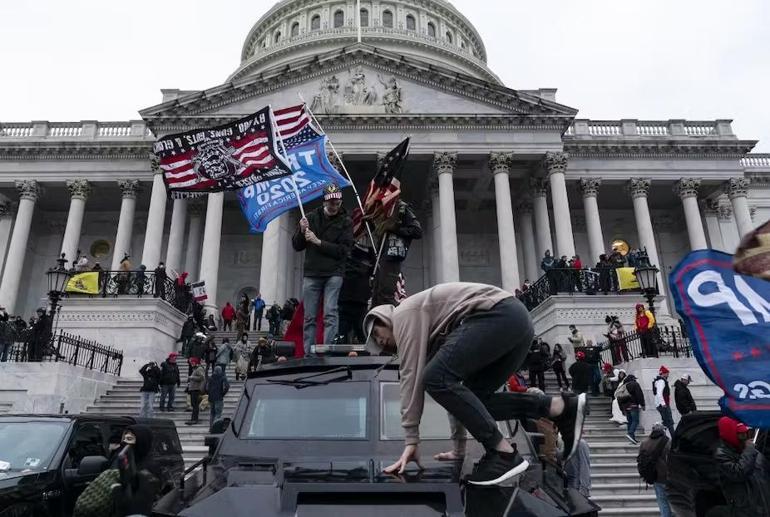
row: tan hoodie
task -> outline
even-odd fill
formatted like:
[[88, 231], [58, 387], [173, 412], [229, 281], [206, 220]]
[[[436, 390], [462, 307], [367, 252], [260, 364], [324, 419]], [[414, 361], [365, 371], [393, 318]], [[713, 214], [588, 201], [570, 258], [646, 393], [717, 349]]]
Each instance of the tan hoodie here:
[[[400, 306], [385, 305], [373, 308], [365, 317], [364, 328], [369, 330], [376, 317], [392, 327], [400, 361], [400, 393], [402, 424], [407, 445], [419, 444], [419, 427], [424, 405], [423, 373], [428, 360], [428, 354], [441, 346], [447, 334], [457, 326], [464, 317], [473, 312], [488, 310], [502, 300], [512, 297], [511, 293], [490, 285], [458, 282], [439, 285], [408, 297]], [[457, 441], [461, 432], [453, 425], [453, 438]], [[379, 348], [370, 340], [368, 344], [370, 350], [376, 352]]]

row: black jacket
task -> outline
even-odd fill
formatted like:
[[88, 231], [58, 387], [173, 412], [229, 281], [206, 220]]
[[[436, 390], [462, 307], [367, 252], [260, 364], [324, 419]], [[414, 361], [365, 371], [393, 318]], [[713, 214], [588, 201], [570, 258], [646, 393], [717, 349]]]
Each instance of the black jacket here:
[[230, 386], [224, 375], [220, 373], [218, 376], [216, 372], [208, 379], [207, 389], [208, 397], [210, 402], [217, 402], [222, 401], [229, 390]]
[[677, 380], [674, 384], [674, 396], [676, 408], [681, 415], [684, 415], [697, 410], [696, 404], [687, 385], [681, 382], [681, 380]]
[[644, 394], [635, 376], [633, 375], [628, 375], [624, 380], [624, 384], [627, 384], [627, 389], [631, 397], [631, 399], [623, 403], [621, 409], [625, 412], [629, 407], [636, 406], [643, 408], [646, 406]]
[[569, 366], [569, 373], [572, 379], [573, 385], [573, 391], [576, 393], [580, 393], [589, 391], [593, 381], [594, 369], [592, 365], [585, 361], [578, 361]]
[[752, 445], [748, 445], [741, 453], [726, 443], [722, 442], [715, 452], [714, 458], [717, 464], [721, 488], [734, 517], [770, 517], [770, 467], [766, 459]]
[[409, 205], [403, 201], [399, 201], [398, 207], [393, 216], [394, 221], [390, 229], [386, 224], [386, 241], [383, 253], [383, 260], [397, 262], [401, 262], [406, 259], [412, 240], [421, 239], [423, 235], [423, 231], [419, 221]]
[[159, 383], [161, 375], [160, 369], [155, 362], [144, 364], [139, 372], [143, 379], [143, 384], [139, 391], [143, 392], [159, 392]]
[[176, 363], [172, 363], [167, 360], [165, 360], [160, 367], [161, 372], [160, 377], [160, 385], [175, 385], [180, 386], [180, 374], [178, 366]]
[[297, 251], [306, 251], [304, 265], [304, 277], [321, 277], [344, 276], [347, 258], [354, 241], [351, 219], [343, 207], [336, 216], [330, 218], [325, 215], [323, 207], [307, 213], [309, 228], [322, 242], [318, 246], [308, 243], [299, 228], [293, 236], [292, 241], [293, 248]]

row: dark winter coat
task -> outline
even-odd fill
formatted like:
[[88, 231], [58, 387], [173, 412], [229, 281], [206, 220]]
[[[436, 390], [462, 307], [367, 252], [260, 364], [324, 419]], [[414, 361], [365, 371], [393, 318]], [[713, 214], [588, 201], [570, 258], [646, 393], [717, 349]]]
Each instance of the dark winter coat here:
[[528, 370], [531, 372], [538, 372], [545, 371], [548, 367], [548, 363], [550, 360], [549, 354], [538, 344], [534, 344], [530, 349], [527, 359]]
[[160, 384], [166, 386], [173, 385], [180, 386], [180, 374], [178, 366], [176, 363], [172, 363], [166, 360], [161, 363], [160, 370], [161, 371], [160, 378]]
[[309, 228], [321, 241], [320, 245], [309, 244], [299, 227], [293, 236], [292, 241], [293, 248], [297, 251], [306, 251], [304, 263], [304, 277], [321, 277], [344, 276], [346, 261], [354, 242], [351, 218], [343, 208], [335, 217], [326, 217], [323, 207], [307, 213]]
[[621, 408], [624, 412], [633, 407], [638, 407], [645, 408], [646, 406], [644, 394], [635, 376], [633, 375], [628, 375], [624, 380], [623, 384], [627, 384], [627, 389], [631, 398], [625, 401], [621, 404]]
[[143, 384], [139, 392], [158, 392], [161, 374], [161, 370], [156, 363], [153, 362], [143, 365], [139, 372], [143, 379]]
[[221, 370], [218, 373], [216, 370], [208, 380], [207, 389], [208, 397], [210, 402], [217, 402], [222, 401], [229, 390], [229, 384]]
[[570, 366], [569, 373], [573, 383], [573, 389], [576, 393], [580, 393], [589, 391], [593, 382], [594, 370], [592, 365], [585, 361], [577, 361]]
[[770, 466], [764, 456], [752, 445], [748, 445], [741, 453], [723, 441], [717, 449], [714, 456], [718, 469], [721, 488], [734, 517], [770, 517]]
[[677, 380], [674, 384], [674, 396], [676, 408], [681, 415], [684, 415], [697, 410], [697, 407], [688, 386], [684, 384], [681, 380]]
[[181, 337], [187, 339], [191, 337], [195, 334], [196, 328], [195, 322], [191, 319], [187, 319], [183, 325], [181, 335]]
[[394, 262], [403, 262], [406, 258], [412, 241], [421, 239], [423, 235], [423, 231], [419, 221], [409, 205], [403, 201], [399, 201], [398, 209], [394, 215], [395, 220], [392, 231], [386, 228], [386, 240], [385, 247], [383, 251], [383, 260]]
[[[639, 450], [639, 454], [646, 450], [651, 456], [660, 450], [656, 459], [656, 468], [657, 474], [655, 482], [664, 484], [667, 482], [668, 462], [668, 457], [670, 450], [670, 442], [664, 431], [653, 431], [648, 439], [644, 440], [641, 444]], [[668, 442], [664, 445], [661, 445], [661, 441]]]
[[197, 337], [193, 337], [190, 347], [189, 357], [195, 357], [201, 359], [203, 358], [206, 347], [207, 340], [205, 338]]

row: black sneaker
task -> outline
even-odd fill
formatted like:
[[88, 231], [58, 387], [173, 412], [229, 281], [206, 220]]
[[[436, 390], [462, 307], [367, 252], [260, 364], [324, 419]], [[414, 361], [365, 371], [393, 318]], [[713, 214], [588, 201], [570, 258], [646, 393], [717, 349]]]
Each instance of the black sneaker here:
[[581, 438], [583, 426], [586, 417], [590, 412], [588, 404], [587, 395], [583, 393], [577, 396], [565, 393], [561, 395], [565, 404], [565, 408], [562, 414], [558, 417], [553, 419], [562, 437], [564, 443], [563, 462], [566, 463], [576, 451], [578, 443]]
[[506, 453], [498, 451], [488, 451], [474, 468], [472, 473], [465, 480], [474, 485], [484, 486], [497, 485], [513, 477], [523, 473], [529, 468], [529, 463], [520, 456], [517, 451], [510, 453]]

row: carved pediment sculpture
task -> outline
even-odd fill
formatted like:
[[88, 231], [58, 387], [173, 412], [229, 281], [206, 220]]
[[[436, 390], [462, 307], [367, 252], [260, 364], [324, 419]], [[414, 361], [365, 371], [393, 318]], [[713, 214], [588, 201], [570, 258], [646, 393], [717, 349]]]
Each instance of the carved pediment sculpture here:
[[342, 83], [335, 74], [322, 79], [318, 91], [313, 97], [310, 109], [320, 114], [359, 113], [376, 114], [398, 114], [404, 112], [403, 92], [400, 82], [393, 76], [386, 78], [377, 73], [377, 82], [373, 81], [367, 74], [363, 67], [359, 66], [347, 71], [347, 77], [342, 78]]

